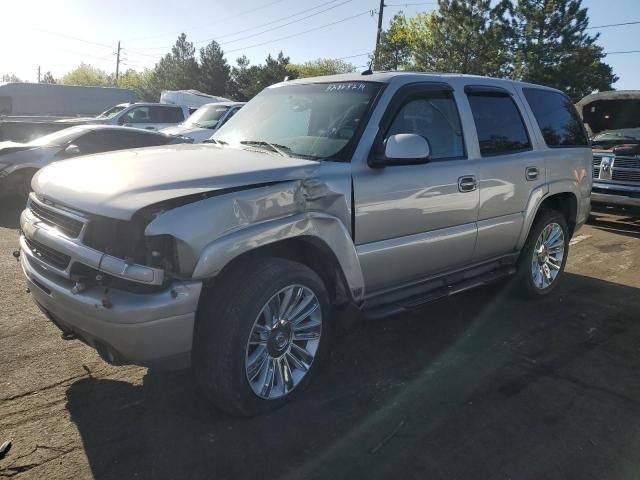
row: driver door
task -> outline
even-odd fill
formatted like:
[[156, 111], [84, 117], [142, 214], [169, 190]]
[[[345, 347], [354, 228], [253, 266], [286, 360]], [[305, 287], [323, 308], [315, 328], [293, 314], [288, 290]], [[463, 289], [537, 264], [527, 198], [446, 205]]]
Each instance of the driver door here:
[[372, 293], [415, 281], [468, 264], [472, 257], [477, 235], [476, 223], [479, 203], [479, 192], [477, 186], [477, 166], [467, 158], [461, 122], [453, 89], [447, 84], [420, 83], [409, 85], [399, 90], [391, 101], [383, 118], [372, 152], [383, 150], [385, 141], [390, 135], [405, 133], [419, 134], [429, 140], [432, 156], [430, 163], [415, 165], [388, 165], [383, 168], [366, 168], [354, 170], [353, 181], [355, 217], [355, 238], [367, 292]]

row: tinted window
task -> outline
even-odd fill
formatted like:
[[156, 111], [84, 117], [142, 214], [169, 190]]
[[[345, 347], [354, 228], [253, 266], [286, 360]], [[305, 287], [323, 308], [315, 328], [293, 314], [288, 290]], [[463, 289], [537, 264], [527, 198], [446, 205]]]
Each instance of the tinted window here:
[[150, 111], [149, 107], [145, 106], [141, 106], [139, 107], [135, 107], [128, 111], [121, 119], [123, 123], [151, 123]]
[[126, 146], [125, 148], [138, 148], [142, 147], [164, 145], [168, 143], [173, 138], [168, 136], [141, 132], [123, 132], [123, 142]]
[[385, 139], [392, 135], [406, 133], [411, 133], [421, 135], [429, 141], [433, 159], [455, 158], [464, 156], [464, 152], [462, 132], [459, 116], [455, 102], [449, 93], [437, 93], [412, 99], [403, 105], [397, 114], [385, 136]]
[[538, 89], [523, 89], [524, 94], [533, 112], [546, 143], [549, 147], [568, 146], [588, 146], [588, 141], [581, 120], [569, 98], [559, 93]]
[[82, 136], [76, 139], [73, 143], [79, 147], [81, 154], [85, 155], [88, 154], [142, 147], [161, 145], [166, 144], [171, 138], [166, 136], [150, 133], [120, 130], [98, 129]]
[[530, 149], [530, 144], [526, 129], [519, 111], [515, 103], [508, 95], [481, 93], [472, 93], [468, 97], [477, 131], [481, 155], [484, 156], [506, 154]]
[[152, 123], [181, 123], [184, 119], [182, 109], [177, 107], [150, 107]]

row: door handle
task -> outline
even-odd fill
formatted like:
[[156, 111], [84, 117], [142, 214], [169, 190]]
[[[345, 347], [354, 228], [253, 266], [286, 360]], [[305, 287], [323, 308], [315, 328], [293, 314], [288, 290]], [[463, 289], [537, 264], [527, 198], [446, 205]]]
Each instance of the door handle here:
[[527, 167], [525, 173], [526, 178], [528, 181], [532, 181], [537, 179], [539, 175], [539, 171], [537, 167]]
[[458, 182], [458, 187], [459, 191], [464, 193], [469, 192], [476, 191], [478, 184], [478, 182], [475, 176], [471, 175], [467, 175], [465, 176], [459, 177]]

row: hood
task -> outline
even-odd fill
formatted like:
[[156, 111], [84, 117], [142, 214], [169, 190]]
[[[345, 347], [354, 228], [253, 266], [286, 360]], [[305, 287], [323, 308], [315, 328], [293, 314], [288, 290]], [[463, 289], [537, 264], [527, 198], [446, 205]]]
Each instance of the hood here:
[[0, 157], [8, 154], [20, 151], [31, 149], [37, 147], [30, 146], [24, 143], [21, 143], [9, 141], [0, 142]]
[[36, 193], [71, 208], [90, 213], [127, 220], [138, 210], [146, 206], [170, 199], [201, 193], [274, 182], [305, 179], [318, 169], [318, 162], [251, 150], [235, 149], [209, 144], [190, 145], [182, 144], [114, 152], [77, 158], [53, 163], [37, 173], [32, 182], [32, 187]]

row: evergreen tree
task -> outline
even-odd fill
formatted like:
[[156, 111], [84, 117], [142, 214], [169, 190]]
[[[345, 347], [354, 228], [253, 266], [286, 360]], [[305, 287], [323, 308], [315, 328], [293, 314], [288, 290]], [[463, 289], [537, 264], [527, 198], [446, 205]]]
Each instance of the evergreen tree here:
[[313, 61], [309, 61], [302, 64], [293, 64], [288, 67], [295, 72], [296, 78], [304, 78], [308, 77], [329, 75], [354, 72], [356, 69], [354, 65], [342, 60], [326, 58], [320, 58]]
[[438, 0], [439, 9], [435, 12], [420, 14], [409, 21], [409, 34], [412, 47], [413, 63], [412, 67], [424, 71], [440, 71], [495, 76], [506, 75], [508, 68], [508, 47], [506, 43], [508, 25], [505, 16], [510, 4], [509, 0], [502, 0], [492, 7], [491, 0]]
[[226, 92], [231, 70], [224, 57], [224, 53], [219, 44], [214, 40], [205, 47], [200, 49], [200, 74], [199, 89], [204, 92], [214, 95], [224, 96]]
[[265, 60], [265, 64], [260, 68], [259, 81], [262, 88], [265, 88], [270, 85], [281, 82], [286, 78], [292, 79], [295, 78], [295, 71], [291, 66], [289, 57], [285, 57], [281, 50], [275, 59], [269, 54]]
[[514, 78], [555, 87], [564, 91], [575, 101], [596, 90], [610, 90], [612, 85], [617, 79], [610, 66], [601, 61], [604, 57], [602, 47], [595, 45], [599, 35], [589, 35], [586, 31], [588, 24], [588, 16], [587, 9], [582, 7], [582, 0], [518, 0], [513, 12], [512, 27], [512, 38]]
[[237, 66], [232, 67], [228, 91], [228, 96], [237, 101], [247, 101], [257, 94], [261, 89], [258, 76], [261, 68], [257, 66], [250, 66], [250, 62], [245, 55], [236, 59]]
[[199, 85], [200, 69], [195, 57], [195, 48], [193, 43], [187, 41], [186, 36], [183, 32], [178, 38], [170, 53], [167, 53], [156, 65], [154, 69], [154, 79], [160, 89], [176, 90], [193, 89]]

